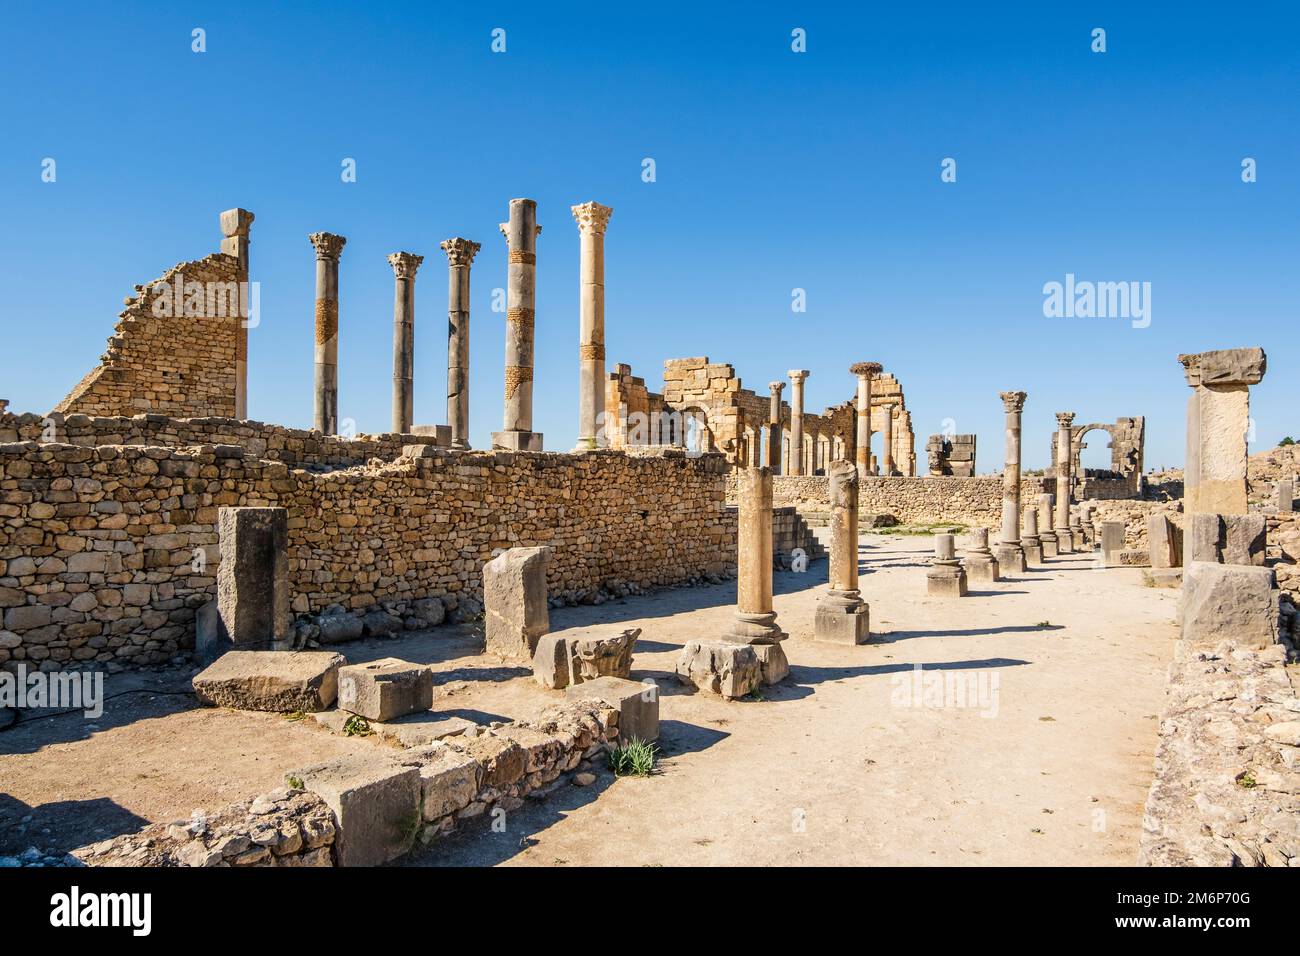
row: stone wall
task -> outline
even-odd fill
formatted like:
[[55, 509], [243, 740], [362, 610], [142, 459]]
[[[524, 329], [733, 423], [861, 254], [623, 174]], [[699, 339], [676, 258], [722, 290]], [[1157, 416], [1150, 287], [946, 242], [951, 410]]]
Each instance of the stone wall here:
[[182, 419], [147, 413], [129, 417], [115, 416], [64, 415], [56, 412], [47, 416], [0, 414], [0, 443], [40, 441], [86, 446], [109, 445], [141, 445], [179, 448], [200, 445], [229, 445], [241, 447], [247, 456], [282, 462], [292, 467], [324, 470], [361, 465], [374, 458], [392, 460], [400, 456], [404, 447], [419, 444], [437, 444], [437, 436], [396, 434], [358, 435], [351, 439], [254, 421], [217, 417]]
[[112, 416], [151, 412], [181, 417], [232, 416], [236, 413], [236, 364], [241, 328], [239, 284], [242, 278], [238, 258], [218, 252], [200, 260], [178, 264], [148, 286], [137, 286], [137, 295], [128, 299], [99, 365], [90, 371], [54, 410], [61, 413]]
[[79, 446], [26, 442], [0, 445], [0, 666], [19, 659], [51, 666], [82, 662], [140, 664], [165, 661], [193, 644], [196, 610], [214, 596], [218, 560], [216, 524], [219, 506], [283, 506], [289, 510], [289, 573], [295, 613], [306, 614], [337, 604], [357, 610], [383, 601], [455, 595], [481, 601], [481, 568], [498, 548], [550, 545], [557, 550], [547, 577], [550, 594], [573, 599], [613, 579], [646, 587], [686, 583], [705, 575], [730, 574], [735, 566], [735, 522], [724, 507], [726, 462], [719, 456], [688, 457], [679, 451], [638, 458], [612, 452], [581, 455], [454, 452], [422, 446], [395, 461], [319, 474], [244, 456], [242, 447]]

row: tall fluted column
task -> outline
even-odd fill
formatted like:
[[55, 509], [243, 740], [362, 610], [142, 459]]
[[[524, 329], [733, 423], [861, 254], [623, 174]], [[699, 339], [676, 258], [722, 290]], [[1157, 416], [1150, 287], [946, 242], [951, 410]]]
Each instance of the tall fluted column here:
[[1005, 412], [1005, 463], [1004, 467], [1001, 533], [996, 553], [1000, 568], [1004, 572], [1018, 573], [1025, 571], [1025, 554], [1020, 542], [1021, 432], [1021, 420], [1024, 402], [1027, 396], [1025, 392], [1005, 392], [1001, 394]]
[[401, 434], [410, 433], [413, 423], [413, 361], [414, 357], [415, 277], [424, 257], [407, 252], [389, 254], [388, 261], [394, 270], [395, 280], [392, 402], [392, 431]]
[[781, 394], [785, 383], [780, 381], [769, 382], [770, 396], [768, 455], [768, 466], [774, 475], [781, 473], [782, 443], [782, 407]]
[[338, 349], [338, 270], [342, 250], [347, 240], [343, 236], [322, 232], [308, 236], [316, 251], [315, 342], [315, 383], [314, 428], [328, 435], [337, 434], [338, 418], [338, 386], [337, 371]]
[[873, 377], [882, 370], [882, 365], [874, 362], [860, 362], [851, 366], [849, 370], [857, 378], [855, 456], [860, 475], [867, 475], [871, 473], [871, 382]]
[[766, 468], [742, 468], [735, 471], [738, 501], [737, 548], [737, 609], [731, 631], [724, 638], [732, 642], [752, 644], [773, 644], [788, 636], [776, 625], [776, 615], [773, 609], [773, 550], [772, 475]]
[[791, 370], [787, 373], [792, 382], [791, 405], [789, 472], [790, 476], [801, 476], [805, 474], [804, 462], [803, 429], [804, 381], [811, 373], [807, 370]]
[[242, 420], [248, 418], [247, 395], [248, 326], [250, 301], [249, 281], [250, 273], [249, 246], [249, 232], [255, 217], [253, 213], [240, 207], [221, 212], [219, 219], [223, 236], [221, 252], [236, 258], [239, 263], [239, 306], [235, 333], [236, 343], [234, 418]]
[[529, 199], [511, 199], [509, 206], [509, 220], [500, 226], [508, 246], [507, 319], [505, 358], [505, 401], [503, 431], [492, 434], [492, 441], [495, 448], [519, 451], [542, 451], [542, 436], [532, 431], [536, 258], [536, 240], [541, 231], [536, 222], [536, 201]]
[[604, 237], [613, 208], [594, 202], [589, 202], [570, 207], [579, 228], [581, 247], [580, 260], [579, 433], [576, 451], [590, 450], [610, 443], [608, 437], [600, 440], [605, 408], [605, 301], [604, 278]]
[[470, 448], [469, 436], [470, 304], [470, 273], [473, 260], [480, 248], [480, 244], [461, 237], [455, 237], [443, 241], [440, 246], [448, 258], [448, 312], [447, 417], [453, 449], [466, 450]]
[[838, 458], [827, 467], [829, 489], [830, 519], [829, 589], [819, 600], [815, 616], [814, 639], [835, 643], [857, 645], [869, 640], [869, 607], [862, 599], [859, 588], [858, 523], [859, 503], [858, 498], [859, 472], [854, 462]]
[[1055, 518], [1058, 553], [1072, 553], [1074, 549], [1073, 537], [1070, 526], [1070, 508], [1073, 485], [1072, 423], [1075, 417], [1075, 412], [1059, 412], [1055, 414], [1058, 422], [1058, 430], [1056, 438], [1057, 457], [1056, 472], [1056, 513]]
[[896, 471], [893, 444], [894, 439], [893, 422], [894, 404], [888, 404], [883, 407], [884, 414], [882, 436], [882, 473], [886, 476], [893, 476]]

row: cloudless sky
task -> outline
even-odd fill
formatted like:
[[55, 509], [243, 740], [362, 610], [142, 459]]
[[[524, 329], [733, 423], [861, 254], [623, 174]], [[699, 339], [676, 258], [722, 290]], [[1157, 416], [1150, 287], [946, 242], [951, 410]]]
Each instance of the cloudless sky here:
[[[506, 285], [506, 246], [497, 228], [513, 196], [539, 201], [535, 425], [552, 451], [574, 447], [578, 415], [578, 232], [568, 207], [592, 199], [615, 207], [607, 236], [607, 364], [627, 362], [658, 391], [665, 358], [700, 355], [729, 364], [757, 392], [791, 368], [810, 368], [806, 406], [814, 412], [853, 395], [849, 363], [875, 359], [902, 380], [924, 472], [924, 440], [947, 420], [979, 437], [979, 471], [1001, 466], [1002, 390], [1026, 390], [1024, 465], [1045, 466], [1057, 410], [1075, 410], [1081, 422], [1147, 415], [1147, 467], [1182, 464], [1187, 393], [1177, 353], [1260, 345], [1269, 353], [1269, 374], [1251, 394], [1257, 450], [1300, 431], [1296, 359], [1300, 138], [1300, 15], [1290, 3], [710, 4], [158, 3], [9, 3], [0, 26], [0, 178], [3, 357], [0, 393], [18, 411], [48, 411], [98, 360], [125, 295], [173, 265], [219, 249], [218, 211], [240, 205], [253, 211], [252, 277], [261, 283], [262, 325], [250, 334], [250, 416], [306, 428], [312, 421], [313, 230], [346, 235], [340, 278], [340, 415], [375, 433], [389, 429], [393, 276], [385, 255], [403, 249], [426, 256], [416, 287], [415, 421], [445, 423], [447, 264], [437, 242], [459, 234], [484, 244], [472, 270], [471, 442], [482, 449], [502, 421], [504, 315], [490, 311], [492, 289]], [[1151, 282], [1151, 326], [1136, 330], [1126, 318], [1044, 318], [1042, 286], [1069, 273], [1085, 280]], [[1084, 464], [1106, 467], [1105, 437], [1095, 432]], [[957, 160], [957, 183], [939, 181], [944, 157]], [[1242, 183], [1242, 158], [1257, 160], [1258, 182]], [[1107, 52], [1091, 53], [1093, 28], [1106, 29]], [[41, 182], [43, 158], [57, 160], [57, 182]], [[807, 53], [791, 51], [792, 29], [806, 29]], [[356, 159], [357, 182], [341, 182], [342, 159]], [[807, 312], [791, 311], [793, 288], [806, 289]], [[506, 53], [491, 52], [493, 28], [506, 30]], [[205, 29], [207, 52], [191, 52], [193, 28]], [[641, 181], [643, 158], [656, 160], [657, 182]]]

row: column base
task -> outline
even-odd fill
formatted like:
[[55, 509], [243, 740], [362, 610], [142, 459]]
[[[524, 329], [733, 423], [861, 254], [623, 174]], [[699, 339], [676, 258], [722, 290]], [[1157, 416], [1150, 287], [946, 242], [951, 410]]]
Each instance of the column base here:
[[968, 593], [966, 572], [960, 564], [954, 565], [934, 565], [927, 572], [927, 593], [932, 596], [949, 597], [962, 597]]
[[447, 425], [412, 425], [409, 434], [425, 437], [434, 437], [435, 445], [441, 447], [452, 447], [451, 436], [451, 427]]
[[1049, 558], [1057, 557], [1059, 553], [1058, 538], [1055, 532], [1042, 532], [1039, 537], [1044, 559]]
[[848, 592], [831, 590], [819, 600], [816, 610], [813, 636], [815, 641], [847, 645], [860, 645], [870, 641], [869, 616], [869, 606], [858, 597], [855, 601], [845, 596]]
[[730, 631], [720, 636], [720, 640], [732, 643], [756, 645], [777, 643], [787, 638], [788, 634], [782, 631], [776, 623], [776, 614], [772, 612], [757, 614], [737, 612]]
[[765, 644], [751, 645], [753, 650], [758, 657], [763, 684], [769, 686], [774, 685], [785, 679], [789, 674], [790, 669], [787, 657], [781, 645], [777, 644]]
[[1072, 534], [1068, 531], [1056, 530], [1058, 554], [1071, 554], [1074, 550]]
[[974, 554], [966, 553], [963, 559], [968, 580], [974, 582], [994, 583], [1000, 580], [999, 564], [996, 558], [991, 554]]
[[1022, 536], [1020, 544], [1024, 554], [1024, 559], [1027, 566], [1037, 566], [1043, 564], [1043, 550], [1040, 540], [1036, 537], [1026, 537]]
[[521, 452], [543, 452], [543, 434], [534, 432], [517, 430], [509, 430], [492, 433], [492, 450], [501, 450]]
[[1001, 542], [997, 544], [994, 552], [1001, 572], [1010, 574], [1025, 572], [1026, 562], [1025, 553], [1019, 542]]

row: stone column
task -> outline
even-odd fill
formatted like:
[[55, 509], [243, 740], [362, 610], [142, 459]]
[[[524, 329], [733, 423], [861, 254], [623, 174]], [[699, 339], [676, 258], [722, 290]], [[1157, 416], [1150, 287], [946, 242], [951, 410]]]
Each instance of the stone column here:
[[415, 300], [414, 289], [415, 277], [424, 257], [407, 252], [399, 252], [388, 255], [388, 262], [394, 271], [395, 281], [393, 358], [392, 403], [392, 431], [401, 434], [410, 434], [413, 423], [413, 377]]
[[529, 199], [511, 199], [509, 206], [509, 221], [499, 226], [508, 244], [507, 321], [505, 356], [505, 402], [503, 430], [492, 435], [493, 447], [506, 450], [539, 452], [543, 450], [542, 434], [532, 432], [532, 413], [534, 354], [536, 240], [542, 229], [536, 222], [536, 201]]
[[735, 643], [756, 644], [773, 644], [788, 636], [777, 626], [772, 600], [773, 547], [772, 476], [766, 468], [739, 469], [735, 472], [738, 500], [737, 573], [737, 610], [732, 629], [724, 638]]
[[1051, 558], [1059, 555], [1059, 538], [1058, 533], [1055, 529], [1053, 504], [1054, 496], [1049, 493], [1043, 493], [1037, 496], [1037, 505], [1039, 517], [1039, 539], [1041, 544], [1043, 558]]
[[1021, 427], [1021, 420], [1024, 402], [1027, 396], [1025, 392], [1005, 392], [1001, 394], [1005, 412], [1005, 455], [1001, 531], [996, 554], [1001, 570], [1008, 573], [1018, 573], [1025, 571], [1025, 554], [1020, 542]]
[[220, 560], [217, 570], [216, 599], [210, 611], [201, 612], [196, 635], [196, 652], [202, 662], [211, 662], [227, 649], [287, 649], [291, 635], [291, 597], [288, 579], [287, 509], [279, 507], [220, 507], [217, 516], [218, 547]]
[[972, 581], [995, 582], [1000, 580], [999, 566], [988, 545], [988, 529], [980, 527], [970, 531], [970, 546], [966, 549], [964, 563], [968, 578]]
[[598, 433], [603, 427], [605, 404], [605, 305], [604, 282], [604, 235], [613, 209], [592, 201], [570, 207], [580, 231], [580, 262], [579, 431], [576, 451], [584, 451], [611, 444], [606, 436], [602, 441]]
[[461, 237], [455, 237], [443, 241], [440, 246], [448, 258], [448, 306], [447, 417], [453, 449], [469, 450], [469, 357], [470, 335], [470, 272], [473, 260], [480, 248], [480, 244]]
[[220, 215], [220, 224], [223, 235], [220, 251], [239, 260], [239, 309], [238, 322], [235, 332], [236, 350], [235, 373], [235, 419], [248, 419], [247, 404], [247, 371], [249, 314], [250, 298], [248, 285], [250, 273], [249, 246], [249, 232], [255, 217], [250, 211], [240, 208], [223, 211]]
[[893, 418], [894, 404], [883, 405], [884, 417], [882, 436], [882, 473], [886, 476], [892, 476], [896, 473], [895, 460], [893, 448]]
[[815, 616], [814, 639], [841, 644], [858, 645], [870, 639], [868, 605], [862, 600], [859, 587], [858, 524], [859, 503], [858, 496], [859, 474], [854, 462], [842, 459], [832, 462], [828, 468], [829, 482], [830, 518], [829, 590], [819, 599]]
[[1249, 386], [1260, 383], [1266, 370], [1266, 356], [1261, 348], [1244, 348], [1180, 355], [1188, 385], [1193, 388], [1188, 417], [1187, 458], [1185, 468], [1185, 513], [1245, 514], [1247, 510], [1247, 431], [1249, 423]]
[[782, 408], [781, 393], [784, 387], [784, 382], [778, 381], [769, 382], [770, 396], [768, 457], [768, 466], [774, 475], [781, 473], [782, 443]]
[[1023, 517], [1023, 531], [1020, 541], [1027, 565], [1041, 565], [1043, 561], [1043, 552], [1038, 530], [1038, 511], [1035, 503], [1031, 503], [1029, 507], [1025, 509]]
[[871, 474], [871, 453], [870, 449], [871, 427], [871, 379], [882, 370], [882, 365], [874, 362], [860, 362], [851, 366], [849, 370], [857, 378], [856, 409], [855, 459], [861, 476]]
[[804, 382], [811, 372], [807, 370], [791, 370], [787, 373], [792, 383], [791, 404], [790, 449], [788, 459], [790, 476], [801, 476], [805, 474], [804, 463], [803, 429]]
[[338, 350], [338, 270], [342, 250], [347, 240], [342, 236], [321, 232], [308, 236], [316, 251], [315, 342], [315, 394], [314, 429], [328, 435], [337, 434], [338, 418], [338, 385], [337, 372]]
[[1055, 522], [1057, 527], [1058, 549], [1059, 553], [1070, 553], [1074, 551], [1070, 522], [1070, 507], [1073, 485], [1072, 425], [1076, 412], [1057, 412], [1058, 429], [1056, 439], [1057, 456], [1056, 469], [1056, 509]]

